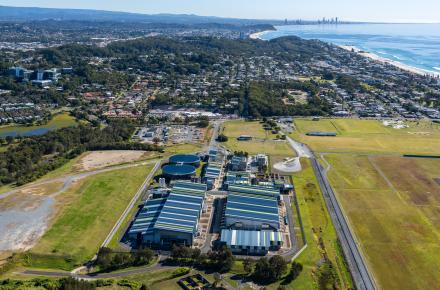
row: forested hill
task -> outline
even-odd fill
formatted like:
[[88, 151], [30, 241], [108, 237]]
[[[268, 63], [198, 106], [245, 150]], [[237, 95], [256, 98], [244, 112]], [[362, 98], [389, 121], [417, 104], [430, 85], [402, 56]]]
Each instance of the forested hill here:
[[207, 16], [202, 16], [182, 14], [156, 14], [152, 15], [146, 14], [95, 10], [79, 9], [62, 9], [48, 8], [26, 7], [20, 7], [0, 6], [0, 21], [37, 21], [50, 19], [65, 20], [90, 21], [90, 20], [99, 21], [133, 22], [156, 23], [194, 24], [213, 23], [225, 24], [244, 25], [260, 24], [264, 23], [276, 25], [282, 23], [281, 21], [271, 20], [238, 19], [230, 18], [226, 18]]

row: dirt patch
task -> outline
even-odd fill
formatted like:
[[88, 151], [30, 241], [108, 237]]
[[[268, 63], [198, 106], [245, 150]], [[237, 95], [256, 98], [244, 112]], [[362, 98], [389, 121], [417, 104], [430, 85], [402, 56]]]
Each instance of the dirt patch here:
[[84, 157], [81, 158], [75, 166], [75, 170], [80, 171], [87, 171], [99, 169], [110, 166], [115, 165], [127, 163], [137, 161], [147, 157], [151, 155], [151, 152], [142, 151], [120, 150], [115, 150], [113, 151], [96, 151], [87, 153]]
[[7, 195], [0, 199], [0, 211], [3, 211], [12, 209], [31, 210], [39, 206], [43, 199], [55, 193], [61, 189], [64, 183], [61, 182], [54, 182], [50, 183], [32, 186], [27, 186], [19, 190]]

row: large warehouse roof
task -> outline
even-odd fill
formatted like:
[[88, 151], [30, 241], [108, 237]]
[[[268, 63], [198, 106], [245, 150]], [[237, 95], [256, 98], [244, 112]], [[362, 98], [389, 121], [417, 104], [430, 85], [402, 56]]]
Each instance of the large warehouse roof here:
[[153, 232], [154, 226], [161, 211], [166, 201], [166, 198], [160, 198], [158, 199], [151, 199], [147, 201], [139, 214], [133, 224], [129, 231], [129, 234], [139, 234], [137, 233], [148, 234]]
[[259, 195], [266, 196], [274, 196], [278, 197], [280, 196], [280, 192], [279, 190], [272, 187], [258, 186], [253, 186], [241, 184], [233, 184], [228, 186], [228, 190], [231, 192], [246, 193]]
[[190, 182], [177, 182], [174, 186], [159, 216], [155, 225], [155, 229], [159, 229], [187, 233], [194, 233], [195, 231], [205, 195], [206, 189], [206, 185], [192, 183]]
[[218, 179], [221, 173], [222, 164], [213, 162], [210, 162], [207, 168], [206, 167], [205, 178]]
[[283, 237], [281, 232], [266, 231], [255, 231], [239, 230], [235, 230], [223, 229], [221, 233], [221, 241], [225, 243], [230, 247], [239, 247], [243, 248], [248, 247], [254, 247], [265, 248], [267, 249], [272, 246], [281, 246], [283, 241]]
[[247, 220], [250, 220], [263, 223], [273, 223], [278, 224], [279, 220], [278, 201], [276, 197], [267, 196], [249, 193], [245, 193], [229, 192], [226, 206], [225, 217]]
[[174, 186], [170, 194], [167, 198], [152, 199], [147, 201], [129, 231], [129, 234], [135, 234], [139, 233], [146, 234], [152, 234], [154, 230], [160, 229], [188, 233], [194, 233], [202, 206], [206, 190], [206, 185], [188, 182], [183, 182], [179, 181]]

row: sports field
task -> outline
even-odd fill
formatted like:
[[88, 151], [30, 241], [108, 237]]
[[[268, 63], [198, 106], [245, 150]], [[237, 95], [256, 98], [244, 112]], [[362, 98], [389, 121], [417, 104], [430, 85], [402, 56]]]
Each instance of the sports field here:
[[[440, 125], [428, 121], [412, 122], [404, 122], [410, 128], [395, 129], [391, 127], [387, 127], [377, 120], [341, 119], [324, 119], [317, 121], [313, 121], [310, 119], [295, 119], [296, 130], [291, 136], [297, 140], [307, 144], [316, 152], [338, 152], [377, 153], [408, 154], [440, 154]], [[306, 136], [307, 132], [334, 132], [338, 134], [337, 137], [318, 137]]]
[[347, 216], [376, 279], [382, 289], [435, 289], [440, 283], [440, 276], [438, 272], [440, 265], [440, 186], [433, 180], [440, 177], [440, 159], [420, 159], [391, 156], [363, 156], [347, 154], [328, 154], [323, 157], [330, 165], [329, 177]]
[[58, 214], [54, 219], [53, 224], [33, 249], [27, 259], [25, 265], [31, 267], [69, 270], [93, 257], [97, 250], [128, 204], [152, 168], [151, 164], [147, 165], [118, 170], [104, 173], [89, 177], [78, 183], [57, 198], [60, 209]]
[[[248, 121], [239, 120], [237, 121], [229, 121], [224, 123], [220, 131], [230, 139], [224, 144], [232, 151], [245, 151], [252, 155], [263, 153], [274, 156], [288, 156], [292, 157], [295, 156], [295, 152], [291, 148], [286, 141], [275, 140], [276, 136], [269, 131], [264, 130], [261, 123], [257, 121], [250, 122]], [[242, 135], [249, 135], [253, 137], [253, 140], [249, 141], [238, 141], [237, 138]]]

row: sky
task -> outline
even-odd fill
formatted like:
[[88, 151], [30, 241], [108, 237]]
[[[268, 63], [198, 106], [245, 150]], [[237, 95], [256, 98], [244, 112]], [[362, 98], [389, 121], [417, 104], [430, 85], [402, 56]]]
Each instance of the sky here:
[[130, 0], [124, 1], [116, 0], [7, 0], [0, 0], [0, 5], [9, 6], [41, 7], [58, 8], [78, 8], [132, 12], [150, 14], [162, 13], [191, 14], [239, 18], [266, 19], [303, 19], [312, 20], [326, 18], [338, 17], [343, 20], [352, 21], [397, 22], [440, 22], [440, 0]]

